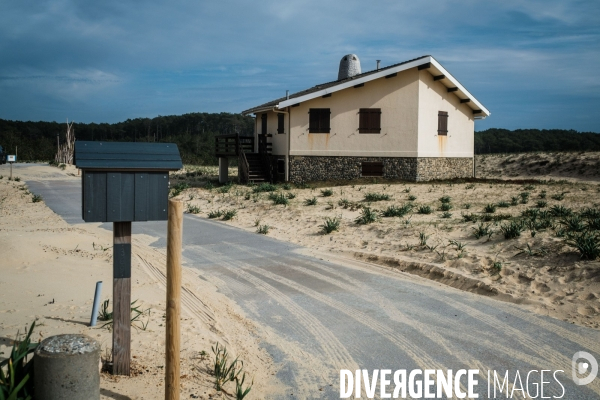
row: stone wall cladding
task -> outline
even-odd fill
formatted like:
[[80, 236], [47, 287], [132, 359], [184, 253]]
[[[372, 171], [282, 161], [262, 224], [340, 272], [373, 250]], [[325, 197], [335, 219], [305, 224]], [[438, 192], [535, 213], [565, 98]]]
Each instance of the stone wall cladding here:
[[446, 179], [472, 177], [472, 169], [473, 163], [471, 158], [426, 158], [404, 157], [358, 157], [340, 156], [336, 157], [320, 156], [290, 156], [289, 175], [289, 181], [296, 183], [329, 180], [348, 180], [361, 178], [361, 162], [383, 162], [383, 178], [398, 179], [413, 181], [423, 181], [437, 179]]
[[460, 178], [468, 178], [473, 177], [473, 158], [452, 158], [417, 158], [417, 170], [416, 181], [442, 180]]

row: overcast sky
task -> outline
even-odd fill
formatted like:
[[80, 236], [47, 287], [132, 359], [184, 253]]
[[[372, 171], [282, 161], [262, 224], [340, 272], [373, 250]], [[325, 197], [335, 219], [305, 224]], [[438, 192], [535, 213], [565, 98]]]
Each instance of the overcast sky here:
[[314, 0], [288, 1], [133, 1], [7, 0], [0, 2], [0, 119], [94, 122], [116, 122], [132, 118], [200, 112], [237, 112], [295, 91], [336, 79], [340, 57], [351, 52], [359, 56], [363, 71], [374, 69], [378, 58], [385, 66], [430, 53], [447, 68], [493, 115], [476, 123], [476, 131], [488, 128], [560, 128], [600, 132], [600, 0], [521, 0], [483, 1], [479, 0], [361, 1], [355, 0], [333, 1]]

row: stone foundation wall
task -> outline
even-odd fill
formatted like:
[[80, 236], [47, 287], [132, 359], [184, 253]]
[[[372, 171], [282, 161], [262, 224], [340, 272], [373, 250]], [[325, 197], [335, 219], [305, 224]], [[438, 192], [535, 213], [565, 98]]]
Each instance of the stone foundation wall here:
[[417, 158], [417, 170], [416, 181], [442, 180], [446, 179], [463, 178], [473, 177], [473, 158]]
[[446, 179], [472, 177], [473, 162], [471, 158], [426, 158], [404, 157], [356, 157], [298, 156], [290, 156], [289, 175], [289, 181], [296, 183], [327, 180], [348, 180], [362, 177], [362, 162], [383, 162], [383, 178], [401, 179], [412, 181], [423, 181], [437, 179]]

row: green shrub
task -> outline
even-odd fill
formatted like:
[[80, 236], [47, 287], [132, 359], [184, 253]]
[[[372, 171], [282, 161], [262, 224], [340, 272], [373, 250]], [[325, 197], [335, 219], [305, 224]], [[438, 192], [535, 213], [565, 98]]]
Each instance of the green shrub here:
[[440, 211], [450, 211], [452, 209], [452, 205], [449, 203], [442, 203], [440, 207]]
[[317, 204], [317, 201], [316, 197], [312, 197], [314, 198], [304, 200], [304, 204], [307, 206], [312, 206]]
[[463, 214], [462, 217], [465, 223], [466, 222], [475, 222], [479, 220], [479, 216], [475, 214], [471, 213], [472, 214]]
[[284, 183], [282, 186], [283, 189], [286, 190], [291, 190], [292, 186], [288, 183]]
[[418, 207], [417, 212], [420, 214], [431, 214], [432, 212], [432, 208], [428, 205], [422, 205]]
[[291, 192], [288, 192], [286, 196], [289, 199], [294, 199], [296, 196], [297, 195]]
[[233, 209], [229, 209], [231, 210], [225, 210], [222, 214], [222, 219], [227, 221], [228, 220], [232, 220], [237, 214], [237, 210]]
[[550, 208], [550, 213], [555, 217], [565, 217], [569, 216], [573, 213], [571, 209], [563, 206], [561, 205], [555, 205]]
[[333, 195], [333, 190], [331, 189], [323, 189], [325, 190], [321, 190], [321, 195], [324, 197], [329, 197]]
[[253, 189], [252, 189], [254, 193], [269, 192], [273, 192], [277, 190], [277, 186], [270, 183], [260, 183], [262, 184], [253, 187]]
[[519, 198], [515, 196], [513, 196], [512, 195], [511, 200], [510, 204], [513, 206], [516, 206], [518, 204]]
[[343, 207], [345, 209], [349, 208], [351, 203], [348, 199], [344, 198], [338, 201], [338, 206]]
[[524, 192], [520, 194], [521, 199], [520, 203], [523, 204], [524, 204], [528, 203], [530, 194], [528, 193], [530, 192]]
[[464, 205], [463, 203], [463, 208], [465, 209], [469, 209], [471, 208], [471, 204], [469, 203], [465, 203]]
[[419, 232], [419, 245], [422, 246], [427, 246], [427, 241], [430, 236], [431, 235], [426, 235], [425, 232]]
[[384, 217], [402, 217], [409, 213], [412, 209], [412, 205], [410, 204], [405, 204], [404, 206], [398, 207], [393, 205], [388, 207], [387, 208], [386, 210], [382, 211], [381, 215]]
[[266, 225], [259, 225], [257, 229], [257, 233], [265, 235], [268, 234], [269, 230], [270, 230], [270, 226]]
[[511, 206], [510, 205], [508, 202], [504, 201], [501, 201], [497, 203], [497, 207], [503, 208], [507, 208]]
[[540, 194], [539, 193], [539, 198], [544, 199], [546, 199], [547, 195], [547, 194], [546, 190], [542, 190]]
[[410, 201], [413, 201], [417, 199], [417, 197], [413, 195], [410, 195], [406, 198]]
[[589, 207], [588, 207], [581, 211], [580, 215], [584, 218], [600, 218], [600, 210]]
[[491, 224], [484, 225], [483, 223], [478, 223], [480, 224], [476, 227], [472, 228], [473, 229], [475, 238], [478, 239], [485, 236], [491, 236]]
[[32, 202], [34, 203], [43, 201], [43, 197], [41, 195], [33, 194], [32, 197]]
[[198, 206], [190, 204], [188, 204], [187, 207], [187, 212], [191, 214], [197, 214], [201, 212], [200, 208]]
[[368, 207], [363, 207], [361, 211], [361, 215], [355, 219], [355, 223], [360, 224], [369, 224], [374, 222], [377, 221], [378, 217], [377, 212]]
[[341, 222], [340, 218], [336, 217], [332, 218], [328, 217], [326, 217], [324, 223], [320, 226], [323, 233], [328, 234], [339, 229], [340, 222]]
[[489, 213], [495, 213], [496, 209], [496, 205], [495, 204], [489, 203], [484, 206], [484, 212]]
[[370, 202], [381, 201], [385, 201], [390, 200], [390, 196], [388, 194], [372, 193], [366, 193], [365, 196], [364, 200]]
[[217, 189], [217, 192], [223, 194], [228, 193], [232, 187], [233, 186], [232, 182], [229, 182], [225, 184]]
[[513, 218], [512, 215], [508, 214], [490, 214], [489, 213], [482, 215], [480, 218], [481, 221], [488, 222], [492, 221], [496, 222], [505, 220], [509, 220]]
[[584, 231], [586, 227], [582, 219], [579, 215], [574, 214], [570, 216], [563, 218], [560, 222], [565, 228], [569, 233], [578, 232]]
[[452, 214], [450, 212], [446, 211], [441, 214], [441, 218], [447, 219], [452, 217]]
[[586, 228], [589, 230], [600, 230], [600, 218], [588, 218], [586, 222]]
[[552, 199], [554, 200], [561, 201], [563, 200], [565, 196], [564, 197], [564, 193], [559, 193], [561, 194], [556, 194], [551, 196]]
[[547, 201], [543, 200], [539, 200], [538, 202], [537, 200], [536, 206], [539, 208], [543, 208], [547, 206]]
[[443, 196], [439, 199], [442, 204], [449, 204], [451, 201], [451, 197], [450, 197], [446, 195], [444, 196]]
[[33, 353], [37, 347], [39, 343], [31, 343], [31, 337], [35, 324], [35, 320], [31, 325], [24, 339], [18, 340], [20, 336], [17, 332], [17, 340], [13, 341], [13, 345], [10, 355], [5, 359], [0, 362], [0, 399], [15, 400], [32, 399], [33, 393], [33, 356], [29, 359], [29, 355]]
[[189, 188], [189, 186], [188, 184], [184, 182], [182, 182], [175, 184], [171, 189], [171, 197], [175, 197], [182, 193], [184, 190]]
[[219, 210], [213, 210], [208, 213], [208, 218], [212, 219], [221, 217], [223, 215], [223, 211]]
[[519, 237], [524, 229], [524, 225], [522, 221], [511, 221], [506, 224], [501, 224], [500, 229], [506, 239], [511, 239]]
[[582, 259], [593, 260], [600, 257], [600, 237], [598, 234], [590, 232], [580, 232], [582, 233], [568, 234], [566, 242], [569, 246], [576, 248], [579, 252]]
[[289, 199], [282, 193], [270, 193], [269, 195], [269, 199], [272, 200], [275, 205], [288, 205], [289, 203]]
[[21, 180], [21, 178], [19, 177], [15, 177], [13, 180], [17, 182], [20, 182]]

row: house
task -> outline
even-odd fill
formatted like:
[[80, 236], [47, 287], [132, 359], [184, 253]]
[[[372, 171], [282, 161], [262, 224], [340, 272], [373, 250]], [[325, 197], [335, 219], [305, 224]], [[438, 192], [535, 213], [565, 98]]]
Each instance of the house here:
[[242, 166], [256, 170], [261, 166], [267, 173], [267, 180], [298, 182], [335, 179], [351, 179], [368, 176], [377, 176], [415, 181], [472, 177], [474, 170], [474, 120], [488, 117], [491, 113], [431, 55], [380, 68], [378, 60], [376, 69], [362, 74], [358, 57], [351, 53], [341, 59], [337, 80], [316, 86], [243, 111], [244, 115], [255, 114], [254, 152], [245, 154], [252, 160]]

